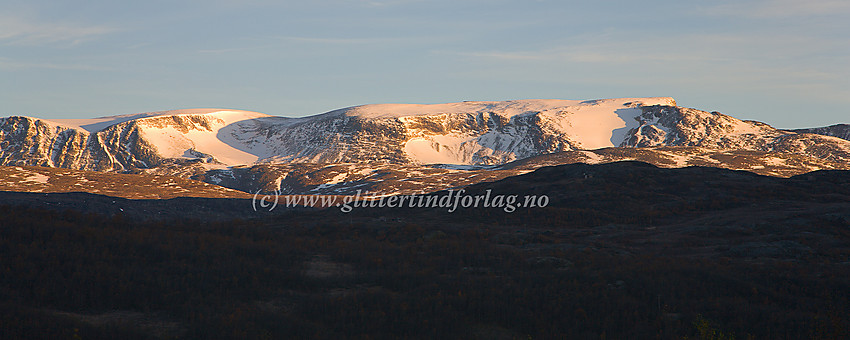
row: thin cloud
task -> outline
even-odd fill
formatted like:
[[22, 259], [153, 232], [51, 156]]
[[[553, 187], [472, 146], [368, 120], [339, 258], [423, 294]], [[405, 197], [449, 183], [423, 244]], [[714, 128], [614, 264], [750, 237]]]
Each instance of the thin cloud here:
[[38, 22], [34, 20], [28, 20], [18, 16], [0, 15], [0, 42], [7, 44], [36, 45], [63, 43], [77, 44], [95, 37], [111, 33], [117, 31], [114, 28], [105, 26], [94, 26], [69, 23]]
[[140, 42], [142, 43], [138, 43], [127, 46], [125, 48], [130, 50], [139, 49], [144, 47], [153, 45], [153, 43], [151, 42]]
[[242, 53], [254, 51], [263, 49], [274, 48], [276, 44], [270, 44], [266, 43], [270, 40], [287, 42], [292, 43], [317, 44], [322, 45], [356, 45], [379, 44], [384, 44], [394, 42], [402, 41], [401, 39], [381, 38], [325, 38], [307, 37], [285, 36], [279, 36], [270, 38], [258, 39], [249, 39], [247, 40], [257, 42], [261, 41], [265, 43], [259, 45], [251, 45], [240, 47], [205, 49], [198, 50], [198, 53], [209, 54], [219, 54]]
[[793, 0], [764, 0], [760, 1], [727, 3], [715, 6], [702, 8], [702, 12], [706, 14], [713, 15], [755, 18], [781, 18], [815, 16], [828, 15], [845, 15], [850, 14], [850, 1], [844, 0], [809, 0], [805, 1]]
[[[367, 45], [399, 43], [409, 41], [408, 39], [388, 38], [337, 38], [315, 37], [283, 36], [276, 36], [265, 38], [250, 38], [245, 40], [249, 42], [248, 46], [223, 48], [204, 49], [198, 50], [199, 53], [210, 54], [218, 54], [241, 53], [278, 47], [279, 42], [298, 44], [305, 44], [335, 46], [356, 45]], [[249, 44], [253, 41], [256, 45]]]
[[243, 53], [251, 51], [255, 51], [259, 49], [263, 49], [271, 46], [252, 46], [250, 47], [238, 47], [232, 48], [210, 49], [206, 49], [198, 50], [199, 53], [208, 54], [220, 54], [239, 53]]
[[439, 54], [451, 54], [465, 57], [509, 61], [544, 61], [611, 64], [622, 64], [656, 62], [687, 64], [725, 64], [750, 60], [765, 63], [779, 63], [791, 60], [804, 60], [818, 54], [823, 58], [827, 58], [836, 45], [850, 43], [849, 39], [833, 39], [804, 36], [761, 34], [682, 34], [675, 36], [670, 35], [655, 37], [612, 36], [584, 37], [578, 41], [574, 41], [543, 49], [533, 50], [439, 51], [433, 51]]
[[487, 51], [485, 52], [459, 52], [439, 51], [435, 51], [432, 53], [443, 54], [452, 54], [467, 57], [503, 60], [514, 61], [537, 60], [553, 59], [553, 55], [545, 52], [532, 53], [524, 52]]
[[511, 51], [437, 51], [433, 53], [444, 54], [451, 54], [465, 57], [509, 61], [538, 61], [561, 62], [614, 64], [624, 64], [655, 61], [663, 62], [670, 61], [690, 61], [694, 62], [726, 60], [722, 57], [684, 52], [658, 51], [639, 47], [631, 48], [617, 44], [588, 44], [534, 51], [525, 51], [521, 52]]
[[383, 7], [394, 6], [405, 5], [413, 3], [419, 3], [424, 1], [422, 0], [402, 0], [386, 1], [388, 0], [380, 1], [372, 0], [370, 1], [361, 1], [366, 5], [373, 7]]
[[[439, 51], [435, 53], [501, 64], [505, 70], [561, 70], [559, 74], [573, 76], [585, 82], [597, 80], [609, 85], [622, 80], [627, 84], [632, 83], [635, 76], [643, 76], [645, 82], [656, 81], [667, 83], [676, 82], [691, 82], [688, 86], [703, 87], [722, 83], [725, 88], [736, 87], [743, 91], [771, 89], [777, 92], [788, 92], [795, 89], [810, 94], [816, 91], [824, 91], [819, 95], [835, 99], [847, 94], [846, 80], [850, 75], [850, 69], [844, 66], [844, 54], [829, 54], [837, 41], [833, 39], [820, 39], [803, 36], [768, 36], [763, 34], [723, 35], [682, 34], [677, 36], [638, 39], [626, 36], [582, 39], [582, 41], [539, 50], [511, 51]], [[513, 76], [525, 76], [521, 73]]]
[[285, 36], [277, 37], [277, 39], [286, 41], [307, 43], [330, 44], [340, 45], [345, 44], [375, 44], [404, 41], [402, 39], [390, 38], [327, 38], [307, 37]]
[[98, 71], [105, 71], [110, 69], [105, 67], [79, 64], [67, 64], [49, 63], [27, 62], [22, 62], [0, 57], [0, 69], [10, 71], [15, 71], [31, 69], [40, 69], [63, 70], [75, 70]]

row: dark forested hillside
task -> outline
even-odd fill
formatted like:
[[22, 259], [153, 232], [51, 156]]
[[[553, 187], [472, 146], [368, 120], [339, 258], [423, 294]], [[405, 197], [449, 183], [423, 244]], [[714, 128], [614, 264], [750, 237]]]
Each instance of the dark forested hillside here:
[[597, 339], [601, 338], [692, 339], [838, 339], [850, 337], [850, 225], [847, 172], [822, 172], [784, 180], [718, 169], [660, 169], [635, 162], [595, 166], [576, 165], [548, 168], [518, 177], [468, 188], [471, 194], [487, 189], [503, 193], [550, 195], [551, 203], [547, 208], [523, 208], [509, 214], [497, 209], [462, 209], [451, 214], [442, 209], [359, 209], [347, 215], [336, 210], [285, 211], [272, 216], [233, 220], [190, 218], [147, 219], [121, 214], [6, 203], [0, 210], [0, 338], [103, 338], [321, 338]]

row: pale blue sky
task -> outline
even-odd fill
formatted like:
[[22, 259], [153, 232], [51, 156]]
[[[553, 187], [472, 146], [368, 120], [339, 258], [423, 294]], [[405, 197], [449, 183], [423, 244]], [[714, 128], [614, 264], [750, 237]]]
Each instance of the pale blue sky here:
[[720, 111], [740, 118], [760, 120], [782, 128], [817, 126], [850, 121], [850, 0], [674, 1], [635, 1], [383, 0], [247, 1], [225, 0], [191, 1], [36, 1], [0, 0], [0, 116], [27, 115], [48, 118], [80, 118], [181, 108], [210, 107], [235, 108], [286, 116], [304, 116], [349, 106], [372, 103], [437, 103], [467, 100], [500, 100], [538, 98], [575, 99], [657, 96], [672, 96], [683, 106]]

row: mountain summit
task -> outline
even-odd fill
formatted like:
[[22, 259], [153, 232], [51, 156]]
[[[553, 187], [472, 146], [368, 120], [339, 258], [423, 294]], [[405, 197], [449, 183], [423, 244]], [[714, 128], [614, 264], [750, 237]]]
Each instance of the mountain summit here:
[[[442, 104], [380, 104], [356, 106], [307, 117], [288, 118], [247, 111], [220, 109], [199, 109], [164, 111], [87, 119], [49, 120], [19, 116], [0, 118], [0, 165], [59, 167], [80, 170], [154, 173], [193, 178], [244, 190], [273, 190], [289, 186], [292, 193], [328, 188], [345, 183], [371, 183], [377, 171], [410, 170], [396, 176], [400, 183], [413, 174], [443, 171], [491, 168], [531, 157], [570, 152], [574, 154], [548, 158], [540, 164], [565, 160], [591, 163], [638, 159], [662, 166], [705, 165], [789, 175], [820, 169], [845, 168], [850, 162], [850, 141], [828, 135], [839, 135], [838, 130], [780, 130], [760, 122], [740, 120], [727, 115], [678, 106], [672, 97], [584, 100], [539, 99], [502, 101], [471, 101]], [[469, 174], [458, 173], [453, 183], [466, 183]], [[648, 150], [643, 152], [615, 152], [610, 149]]]
[[524, 158], [561, 151], [597, 149], [607, 147], [687, 146], [768, 151], [801, 152], [832, 160], [850, 159], [850, 143], [825, 136], [782, 131], [762, 123], [739, 120], [722, 114], [678, 107], [671, 97], [590, 100], [521, 100], [494, 102], [467, 102], [429, 105], [393, 104], [362, 105], [302, 118], [285, 118], [247, 111], [208, 109], [178, 110], [78, 120], [48, 120], [26, 117], [0, 118], [0, 165], [36, 165], [102, 171], [153, 168], [165, 162], [199, 161], [212, 168], [263, 163], [304, 163], [381, 162], [407, 164], [497, 165]]

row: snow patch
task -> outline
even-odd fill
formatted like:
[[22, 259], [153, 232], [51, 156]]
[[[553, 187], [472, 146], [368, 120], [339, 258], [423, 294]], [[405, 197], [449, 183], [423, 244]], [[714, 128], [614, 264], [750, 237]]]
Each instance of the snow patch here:
[[406, 154], [417, 163], [424, 164], [452, 164], [463, 163], [468, 160], [463, 150], [470, 147], [481, 147], [477, 143], [467, 144], [472, 142], [472, 138], [468, 137], [445, 135], [433, 135], [435, 136], [413, 138], [407, 141], [404, 145], [403, 149]]
[[[643, 113], [639, 106], [648, 105], [675, 105], [673, 98], [660, 97], [656, 98], [626, 98], [585, 101], [569, 100], [524, 100], [501, 102], [472, 102], [426, 105], [396, 104], [368, 105], [346, 109], [345, 114], [354, 116], [372, 118], [397, 118], [404, 122], [409, 122], [408, 117], [452, 113], [463, 116], [457, 119], [466, 119], [470, 116], [487, 118], [493, 116], [502, 117], [503, 122], [488, 122], [488, 126], [495, 125], [489, 129], [465, 135], [452, 131], [437, 133], [426, 130], [413, 130], [411, 134], [416, 135], [404, 144], [404, 152], [415, 162], [421, 164], [450, 164], [501, 163], [538, 154], [535, 146], [528, 140], [528, 136], [534, 133], [532, 127], [518, 121], [517, 117], [536, 116], [542, 128], [549, 134], [567, 137], [574, 148], [585, 149], [595, 149], [618, 146], [626, 137], [630, 130], [638, 127], [640, 123], [635, 119]], [[571, 148], [568, 146], [560, 146], [561, 150]]]
[[162, 156], [169, 158], [192, 158], [193, 151], [211, 155], [218, 161], [228, 165], [251, 164], [257, 162], [260, 157], [236, 147], [242, 143], [228, 134], [220, 134], [219, 130], [224, 127], [240, 121], [267, 116], [262, 114], [244, 111], [216, 111], [207, 116], [214, 118], [208, 121], [212, 128], [211, 130], [201, 129], [191, 129], [186, 132], [180, 131], [174, 126], [161, 127], [154, 124], [149, 124], [143, 119], [139, 120], [140, 131], [144, 139], [153, 145]]
[[49, 176], [38, 173], [32, 173], [27, 177], [22, 180], [24, 182], [30, 182], [37, 183], [46, 184], [50, 178]]
[[348, 174], [346, 173], [340, 173], [331, 179], [330, 181], [326, 182], [326, 184], [338, 184], [343, 182], [348, 176]]
[[517, 115], [540, 112], [555, 108], [604, 106], [629, 104], [630, 106], [645, 105], [675, 105], [675, 99], [668, 97], [652, 97], [648, 98], [626, 98], [593, 100], [587, 101], [551, 99], [535, 99], [500, 101], [467, 101], [456, 103], [434, 104], [374, 104], [357, 106], [330, 112], [365, 118], [382, 119], [419, 116], [437, 115], [447, 113], [469, 113], [474, 114], [492, 112], [496, 112], [505, 117], [512, 117]]
[[110, 126], [134, 120], [151, 117], [183, 115], [205, 115], [214, 114], [231, 116], [235, 114], [241, 116], [246, 119], [250, 118], [269, 117], [273, 116], [255, 112], [238, 110], [229, 110], [206, 108], [201, 108], [197, 109], [190, 109], [172, 110], [152, 112], [129, 114], [86, 119], [60, 119], [44, 120], [44, 121], [56, 123], [58, 125], [80, 129], [87, 131], [91, 133], [100, 131]]
[[598, 164], [604, 162], [605, 160], [603, 157], [596, 153], [591, 151], [582, 151], [581, 153], [588, 159], [584, 162], [587, 164]]
[[670, 158], [669, 159], [675, 163], [673, 167], [686, 167], [690, 164], [691, 157], [687, 155], [681, 155], [673, 153], [662, 153], [666, 156]]

